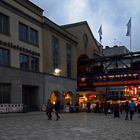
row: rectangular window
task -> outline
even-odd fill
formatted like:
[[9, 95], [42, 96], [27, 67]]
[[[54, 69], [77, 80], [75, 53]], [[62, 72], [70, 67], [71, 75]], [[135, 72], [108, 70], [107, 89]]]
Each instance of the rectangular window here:
[[0, 48], [0, 65], [7, 66], [11, 65], [10, 64], [10, 53], [8, 49], [6, 49]]
[[31, 70], [34, 71], [39, 71], [39, 58], [33, 57], [31, 57]]
[[10, 90], [11, 92], [11, 88], [10, 84], [4, 84], [0, 83], [0, 103], [3, 103], [1, 104], [6, 103], [11, 103], [11, 95]]
[[39, 71], [39, 58], [33, 57], [34, 56], [29, 56], [24, 54], [20, 54], [20, 68], [24, 70], [38, 71]]
[[30, 42], [31, 44], [38, 45], [38, 31], [34, 30], [35, 29], [30, 28]]
[[38, 31], [20, 22], [19, 25], [19, 40], [24, 41], [28, 43], [30, 43], [37, 46], [38, 44], [38, 37], [39, 39], [38, 35]]
[[28, 26], [25, 25], [21, 23], [19, 23], [19, 39], [23, 41], [28, 42]]
[[71, 65], [72, 61], [71, 63], [72, 56], [72, 52], [71, 47], [68, 43], [67, 46], [66, 53], [67, 57], [66, 62], [67, 60], [66, 64], [67, 62], [67, 77], [71, 78]]
[[5, 34], [9, 34], [9, 17], [1, 13], [0, 14], [0, 32]]
[[20, 68], [25, 70], [29, 70], [29, 56], [22, 54], [20, 54]]
[[59, 67], [59, 39], [53, 36], [52, 41], [52, 53], [53, 57], [52, 55], [53, 59], [52, 58], [53, 61], [53, 67], [54, 69]]

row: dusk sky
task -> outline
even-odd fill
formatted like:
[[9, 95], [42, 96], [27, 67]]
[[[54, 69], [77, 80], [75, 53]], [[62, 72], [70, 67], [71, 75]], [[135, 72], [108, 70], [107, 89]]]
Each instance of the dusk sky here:
[[140, 0], [31, 0], [32, 2], [44, 10], [44, 16], [45, 16], [54, 22], [59, 25], [63, 25], [68, 24], [84, 21], [87, 21], [90, 27], [95, 38], [99, 41], [99, 36], [98, 31], [100, 27], [101, 23], [102, 25], [102, 45], [105, 46], [109, 46], [111, 47], [115, 45], [123, 45], [130, 49], [130, 37], [126, 35], [127, 30], [127, 26], [126, 26], [131, 16], [132, 20], [131, 24], [132, 34], [132, 43], [131, 50], [134, 51], [140, 51], [140, 24], [139, 26], [140, 20]]

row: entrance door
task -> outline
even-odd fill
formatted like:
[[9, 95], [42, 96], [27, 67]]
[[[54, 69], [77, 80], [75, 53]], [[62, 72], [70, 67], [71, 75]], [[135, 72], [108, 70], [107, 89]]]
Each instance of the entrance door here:
[[38, 89], [38, 87], [34, 86], [27, 86], [23, 85], [22, 90], [22, 101], [23, 105], [27, 107], [28, 109], [28, 111], [37, 111], [38, 110], [37, 103]]

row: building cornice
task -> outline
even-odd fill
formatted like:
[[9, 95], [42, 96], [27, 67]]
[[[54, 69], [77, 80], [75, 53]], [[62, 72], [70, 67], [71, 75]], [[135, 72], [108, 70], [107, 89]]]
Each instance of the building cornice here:
[[18, 3], [27, 9], [36, 14], [40, 16], [44, 15], [43, 14], [43, 11], [45, 11], [30, 1], [28, 0], [13, 0]]
[[71, 41], [76, 44], [78, 44], [77, 39], [78, 38], [67, 31], [61, 28], [62, 27], [58, 25], [53, 22], [47, 18], [45, 17], [43, 17], [44, 21], [43, 27], [56, 33], [57, 33], [67, 40]]
[[28, 15], [17, 8], [13, 6], [2, 0], [0, 0], [0, 6], [3, 7], [8, 10], [23, 18], [33, 23], [33, 24], [37, 24], [35, 25], [42, 27], [42, 23], [34, 18]]

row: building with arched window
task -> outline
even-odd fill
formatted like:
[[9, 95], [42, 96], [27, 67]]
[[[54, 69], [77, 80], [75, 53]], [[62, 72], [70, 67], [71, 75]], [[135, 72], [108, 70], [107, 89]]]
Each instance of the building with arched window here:
[[55, 103], [56, 98], [60, 98], [61, 101], [65, 104], [74, 104], [77, 99], [77, 74], [78, 62], [80, 65], [80, 58], [83, 56], [87, 56], [87, 58], [93, 58], [95, 54], [100, 56], [100, 49], [86, 21], [62, 26], [58, 25], [43, 15], [43, 9], [42, 9], [30, 1], [26, 0], [18, 1], [20, 0], [1, 0], [0, 3], [0, 70], [0, 104], [22, 104], [28, 106], [28, 109], [32, 111], [41, 109], [42, 105], [46, 103], [48, 98], [51, 98], [51, 101]]

